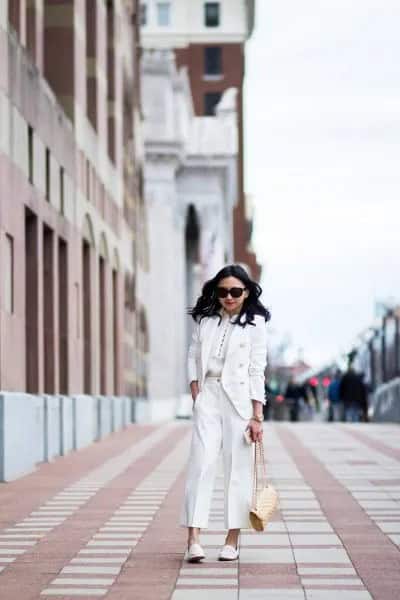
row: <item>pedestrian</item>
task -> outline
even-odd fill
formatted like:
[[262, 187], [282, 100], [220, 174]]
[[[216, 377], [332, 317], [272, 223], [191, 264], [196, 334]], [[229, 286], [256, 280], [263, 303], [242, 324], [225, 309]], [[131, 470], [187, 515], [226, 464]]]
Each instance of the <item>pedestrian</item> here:
[[264, 392], [265, 402], [263, 408], [263, 413], [264, 421], [270, 420], [271, 416], [271, 406], [275, 397], [275, 395], [273, 391], [270, 386], [266, 383], [265, 384]]
[[362, 386], [362, 391], [361, 414], [361, 420], [364, 422], [369, 422], [369, 414], [368, 391], [368, 387], [365, 381], [365, 377], [364, 373], [360, 373], [360, 379]]
[[344, 414], [343, 403], [340, 396], [341, 372], [337, 370], [328, 387], [327, 396], [328, 394], [329, 408], [329, 420], [334, 422], [343, 421]]
[[365, 401], [365, 386], [359, 374], [350, 366], [349, 366], [340, 383], [339, 392], [340, 398], [344, 406], [345, 418], [346, 422], [359, 422], [363, 409]]
[[193, 404], [193, 428], [181, 523], [188, 528], [188, 547], [185, 558], [190, 562], [198, 562], [205, 557], [200, 541], [200, 530], [208, 527], [208, 519], [218, 459], [222, 449], [224, 473], [224, 508], [225, 526], [228, 530], [223, 547], [219, 555], [219, 560], [237, 560], [239, 555], [238, 544], [240, 529], [249, 527], [249, 511], [251, 506], [254, 450], [251, 442], [262, 441], [263, 405], [265, 401], [266, 333], [266, 322], [270, 317], [269, 312], [259, 300], [262, 290], [238, 264], [225, 267], [203, 285], [202, 292], [195, 305], [189, 312], [196, 323], [188, 355], [188, 372]]
[[285, 394], [285, 399], [289, 407], [289, 411], [290, 421], [295, 422], [299, 420], [300, 403], [302, 398], [305, 402], [305, 393], [304, 386], [299, 385], [295, 383], [295, 382], [292, 376], [288, 382]]

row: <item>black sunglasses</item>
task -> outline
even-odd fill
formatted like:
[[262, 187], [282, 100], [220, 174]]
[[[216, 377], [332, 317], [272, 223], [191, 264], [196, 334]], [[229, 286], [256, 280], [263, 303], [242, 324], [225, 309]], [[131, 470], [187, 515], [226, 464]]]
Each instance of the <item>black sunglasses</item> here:
[[217, 297], [220, 298], [225, 298], [230, 294], [232, 298], [240, 298], [246, 288], [238, 287], [233, 287], [229, 289], [222, 287], [217, 287], [216, 292], [217, 290]]

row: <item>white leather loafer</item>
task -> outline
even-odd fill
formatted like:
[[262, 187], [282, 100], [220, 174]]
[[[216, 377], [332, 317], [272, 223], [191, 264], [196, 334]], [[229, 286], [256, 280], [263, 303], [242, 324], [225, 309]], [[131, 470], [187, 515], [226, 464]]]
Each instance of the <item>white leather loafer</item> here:
[[230, 561], [237, 560], [239, 557], [239, 550], [230, 545], [224, 545], [220, 553], [219, 558], [220, 561]]
[[205, 558], [205, 555], [203, 550], [200, 544], [194, 543], [190, 545], [190, 546], [186, 552], [185, 560], [191, 563], [195, 563], [199, 562]]

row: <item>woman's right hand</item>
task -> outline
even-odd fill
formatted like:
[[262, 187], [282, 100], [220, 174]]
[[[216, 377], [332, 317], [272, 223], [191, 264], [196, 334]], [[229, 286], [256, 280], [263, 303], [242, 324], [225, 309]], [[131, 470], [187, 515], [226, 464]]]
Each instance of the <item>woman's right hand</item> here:
[[190, 384], [191, 393], [193, 402], [195, 402], [199, 391], [198, 381], [192, 381]]

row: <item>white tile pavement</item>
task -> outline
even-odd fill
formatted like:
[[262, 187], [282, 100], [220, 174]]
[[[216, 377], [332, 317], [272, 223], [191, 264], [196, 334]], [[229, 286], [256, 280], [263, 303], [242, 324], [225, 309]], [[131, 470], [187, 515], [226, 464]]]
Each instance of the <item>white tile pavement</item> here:
[[[124, 564], [135, 547], [158, 510], [169, 489], [185, 466], [189, 440], [187, 435], [184, 440], [179, 443], [140, 484], [131, 492], [122, 505], [115, 510], [107, 521], [101, 525], [97, 531], [87, 543], [69, 563], [65, 565], [57, 577], [53, 579], [40, 594], [44, 596], [64, 596], [73, 595], [74, 586], [80, 586], [80, 590], [86, 590], [85, 596], [92, 590], [85, 586], [104, 586], [106, 593], [110, 589]], [[130, 533], [104, 533], [104, 529], [111, 527], [116, 523], [116, 515], [121, 514], [131, 501], [135, 499], [137, 492], [141, 492], [141, 497], [146, 503], [147, 497], [143, 492], [150, 493], [161, 488], [160, 501], [146, 511], [146, 518], [140, 518], [141, 531]], [[119, 561], [115, 560], [114, 567], [105, 566], [100, 553], [105, 553], [108, 559], [112, 553], [119, 556]], [[93, 560], [90, 566], [77, 566], [77, 561], [87, 558], [87, 555], [98, 560]], [[89, 574], [96, 574], [98, 577], [88, 577]], [[124, 517], [128, 523], [133, 521]], [[129, 509], [129, 513], [136, 512]], [[75, 577], [69, 575], [74, 573]]]
[[[24, 531], [28, 534], [9, 541], [0, 540], [0, 554], [8, 554], [14, 556], [22, 555], [39, 541], [42, 537], [32, 541], [28, 533], [37, 528], [45, 534], [49, 533], [80, 509], [102, 488], [111, 481], [163, 439], [170, 434], [176, 425], [171, 424], [157, 429], [138, 442], [136, 442], [124, 451], [101, 464], [100, 466], [92, 470], [86, 475], [58, 493], [31, 512], [27, 517], [1, 533], [11, 533], [20, 534]], [[1, 575], [5, 572], [4, 567], [0, 576], [0, 588], [1, 586]]]

